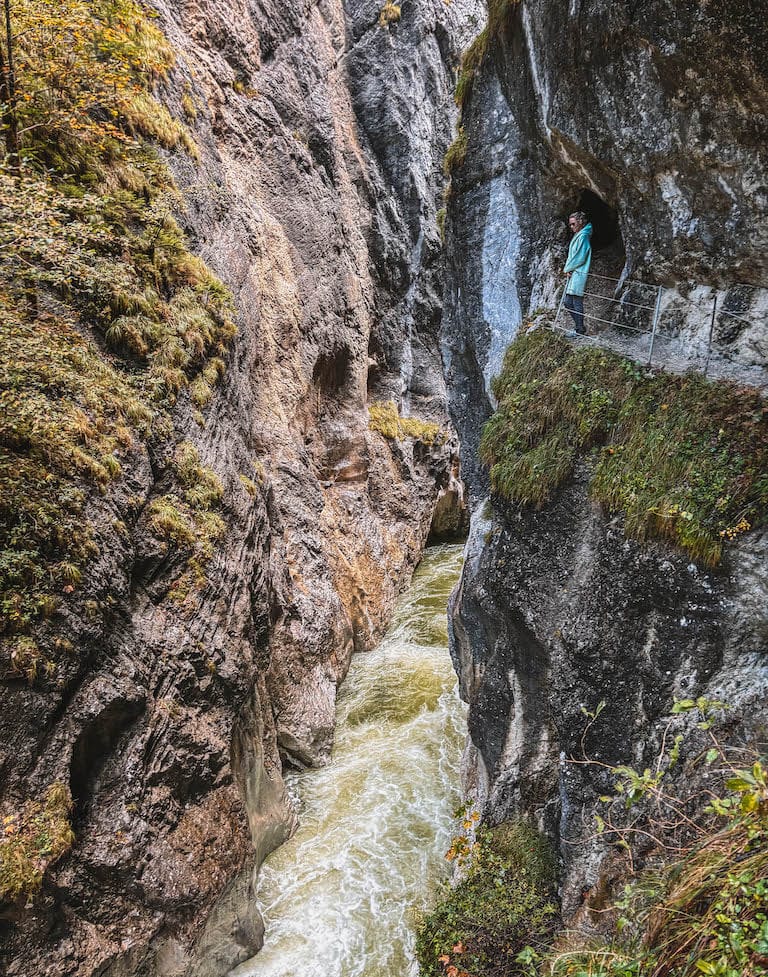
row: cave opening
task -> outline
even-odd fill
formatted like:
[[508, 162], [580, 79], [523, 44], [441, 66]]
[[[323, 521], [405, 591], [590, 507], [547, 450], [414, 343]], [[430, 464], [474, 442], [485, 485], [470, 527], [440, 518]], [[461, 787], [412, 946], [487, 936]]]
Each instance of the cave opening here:
[[584, 188], [579, 191], [578, 203], [575, 209], [585, 212], [593, 225], [592, 246], [595, 251], [610, 251], [624, 255], [624, 247], [619, 225], [617, 211], [591, 190]]
[[331, 397], [335, 396], [343, 389], [347, 382], [350, 374], [351, 356], [350, 350], [345, 346], [322, 352], [315, 363], [312, 375], [312, 382], [321, 393]]

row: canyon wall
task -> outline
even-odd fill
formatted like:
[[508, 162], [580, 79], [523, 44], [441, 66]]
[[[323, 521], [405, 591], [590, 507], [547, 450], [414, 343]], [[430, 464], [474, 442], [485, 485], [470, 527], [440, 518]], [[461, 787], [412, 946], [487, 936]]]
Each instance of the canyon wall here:
[[[663, 325], [692, 364], [710, 328], [712, 296], [722, 312], [714, 321], [714, 338], [738, 379], [764, 383], [768, 336], [766, 316], [766, 176], [762, 145], [768, 111], [768, 65], [765, 23], [755, 2], [613, 3], [597, 1], [496, 3], [493, 26], [467, 63], [460, 134], [467, 153], [453, 167], [447, 225], [448, 266], [443, 341], [452, 417], [461, 437], [463, 466], [472, 497], [472, 527], [463, 579], [452, 605], [452, 651], [470, 713], [465, 786], [491, 824], [525, 812], [558, 843], [565, 921], [599, 890], [602, 899], [622, 873], [615, 869], [616, 854], [595, 832], [593, 815], [597, 797], [612, 790], [604, 763], [653, 767], [667, 735], [695, 732], [692, 716], [672, 715], [673, 698], [726, 700], [733, 708], [722, 734], [739, 742], [764, 740], [766, 728], [767, 643], [765, 535], [750, 532], [730, 548], [715, 571], [664, 543], [639, 543], [625, 537], [621, 515], [608, 516], [589, 498], [590, 462], [584, 459], [573, 478], [539, 511], [490, 498], [488, 473], [477, 458], [480, 431], [496, 404], [488, 381], [500, 368], [504, 349], [538, 307], [554, 308], [559, 295], [568, 213], [583, 207], [595, 223], [594, 273], [664, 286], [668, 313]], [[682, 781], [697, 776], [697, 744], [681, 766]], [[587, 323], [600, 340], [601, 324]], [[603, 701], [598, 720], [588, 720]]]
[[[565, 219], [572, 210], [585, 209], [595, 225], [591, 291], [613, 296], [614, 284], [601, 282], [597, 275], [664, 286], [661, 330], [672, 339], [679, 364], [700, 367], [711, 323], [712, 298], [719, 297], [713, 336], [720, 358], [741, 368], [729, 375], [766, 385], [768, 298], [766, 291], [766, 181], [762, 147], [768, 102], [768, 38], [758, 2], [610, 3], [575, 1], [566, 5], [503, 1], [481, 63], [471, 73], [461, 121], [467, 150], [464, 164], [453, 169], [446, 231], [448, 263], [443, 346], [453, 416], [460, 429], [465, 473], [483, 482], [474, 454], [480, 426], [492, 408], [489, 378], [499, 371], [504, 350], [530, 312], [557, 306], [568, 236]], [[619, 310], [588, 298], [586, 312], [611, 319]], [[624, 298], [653, 306], [656, 292], [639, 286]], [[596, 321], [587, 323], [598, 334], [606, 325]]]
[[[5, 972], [11, 975], [221, 975], [260, 947], [262, 931], [246, 872], [291, 833], [294, 817], [280, 778], [283, 764], [321, 765], [332, 746], [335, 695], [354, 651], [363, 651], [379, 638], [426, 542], [439, 495], [447, 530], [461, 522], [457, 445], [448, 420], [437, 336], [441, 304], [440, 241], [436, 218], [443, 178], [440, 166], [454, 123], [453, 88], [458, 57], [481, 24], [477, 0], [422, 0], [404, 5], [399, 21], [379, 23], [380, 3], [363, 0], [260, 0], [256, 2], [158, 1], [157, 22], [176, 52], [176, 64], [158, 95], [191, 133], [198, 155], [167, 154], [179, 193], [172, 205], [193, 249], [233, 294], [238, 333], [226, 355], [226, 371], [202, 414], [183, 391], [172, 413], [173, 426], [131, 449], [120, 480], [103, 495], [90, 490], [85, 510], [98, 548], [77, 586], [68, 586], [54, 615], [39, 627], [38, 640], [64, 632], [71, 657], [31, 684], [13, 673], [4, 680], [2, 771], [4, 811], [60, 782], [72, 789], [75, 847], [47, 872], [39, 895], [4, 905], [1, 920]], [[181, 444], [195, 479], [209, 468], [224, 486], [219, 513], [225, 524], [200, 570], [184, 547], [157, 538], [151, 513], [178, 476]], [[444, 432], [439, 436], [388, 438], [369, 427], [368, 404], [386, 400]]]

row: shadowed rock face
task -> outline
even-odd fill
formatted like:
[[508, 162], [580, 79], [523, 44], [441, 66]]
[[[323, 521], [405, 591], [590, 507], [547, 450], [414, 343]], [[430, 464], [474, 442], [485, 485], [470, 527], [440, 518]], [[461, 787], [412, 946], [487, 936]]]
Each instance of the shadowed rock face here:
[[[660, 749], [674, 697], [723, 699], [735, 707], [725, 737], [765, 736], [768, 632], [766, 613], [766, 540], [755, 532], [732, 548], [721, 569], [709, 573], [666, 545], [640, 545], [624, 538], [620, 519], [608, 519], [588, 498], [586, 470], [539, 513], [487, 503], [488, 477], [476, 458], [479, 433], [493, 406], [488, 383], [526, 314], [540, 305], [552, 305], [565, 247], [564, 218], [578, 206], [605, 205], [602, 250], [596, 249], [595, 271], [618, 278], [623, 269], [669, 287], [666, 302], [709, 297], [705, 310], [677, 327], [691, 347], [709, 328], [708, 310], [715, 290], [727, 308], [740, 297], [749, 324], [729, 340], [726, 318], [717, 319], [716, 334], [737, 363], [766, 365], [768, 328], [765, 318], [765, 172], [759, 133], [768, 112], [766, 29], [757, 4], [559, 2], [522, 0], [477, 73], [462, 119], [469, 142], [466, 163], [454, 172], [448, 218], [448, 262], [443, 340], [452, 416], [462, 440], [462, 463], [473, 503], [472, 529], [462, 581], [452, 605], [452, 651], [464, 694], [470, 704], [466, 783], [491, 821], [529, 813], [557, 840], [562, 861], [563, 915], [572, 920], [584, 892], [610, 883], [611, 859], [592, 829], [591, 813], [598, 795], [610, 793], [611, 778], [581, 759], [651, 767]], [[602, 700], [606, 705], [582, 743], [587, 716]], [[675, 716], [674, 733], [690, 730], [691, 721]], [[619, 234], [611, 239], [606, 214], [616, 216]], [[680, 777], [692, 777], [694, 766], [681, 762]], [[698, 293], [684, 283], [699, 281]]]
[[[449, 428], [437, 340], [441, 293], [436, 215], [442, 180], [440, 164], [452, 132], [454, 66], [480, 20], [478, 1], [419, 0], [406, 6], [399, 23], [381, 28], [375, 1], [158, 2], [158, 22], [177, 50], [177, 65], [161, 95], [178, 118], [186, 116], [201, 159], [169, 158], [184, 203], [180, 217], [194, 249], [227, 284], [235, 297], [239, 332], [228, 354], [227, 371], [200, 425], [184, 396], [176, 407], [174, 433], [136, 450], [119, 488], [90, 502], [100, 554], [56, 616], [75, 646], [71, 664], [35, 687], [7, 681], [2, 719], [3, 802], [13, 807], [58, 779], [72, 786], [76, 845], [50, 872], [34, 908], [3, 907], [3, 960], [10, 975], [219, 975], [260, 947], [261, 929], [240, 870], [258, 862], [292, 830], [293, 815], [283, 792], [281, 764], [323, 764], [332, 745], [335, 695], [353, 654], [379, 638], [425, 544], [438, 494], [458, 499], [456, 438], [441, 446], [389, 441], [368, 429], [367, 402], [392, 398], [407, 412]], [[182, 585], [189, 555], [160, 545], [148, 528], [148, 504], [170, 489], [168, 464], [178, 441], [191, 441], [225, 486], [221, 513], [227, 528], [200, 580]]]
[[[470, 704], [466, 786], [492, 823], [524, 813], [535, 819], [559, 845], [564, 917], [571, 918], [581, 904], [583, 891], [604, 888], [610, 849], [594, 832], [591, 815], [599, 796], [613, 793], [613, 778], [604, 768], [581, 761], [654, 768], [667, 724], [672, 720], [667, 745], [678, 732], [692, 737], [679, 768], [666, 782], [671, 789], [700, 773], [698, 763], [708, 744], [693, 727], [698, 717], [670, 717], [673, 698], [721, 700], [733, 706], [723, 738], [766, 737], [766, 715], [768, 623], [765, 536], [745, 541], [732, 555], [726, 568], [707, 572], [665, 545], [645, 545], [624, 539], [620, 520], [606, 518], [588, 499], [584, 471], [556, 500], [539, 512], [516, 513], [488, 507], [487, 518], [475, 517], [464, 573], [452, 607], [452, 652], [464, 696]], [[583, 710], [594, 713], [601, 701], [605, 705], [592, 726]]]

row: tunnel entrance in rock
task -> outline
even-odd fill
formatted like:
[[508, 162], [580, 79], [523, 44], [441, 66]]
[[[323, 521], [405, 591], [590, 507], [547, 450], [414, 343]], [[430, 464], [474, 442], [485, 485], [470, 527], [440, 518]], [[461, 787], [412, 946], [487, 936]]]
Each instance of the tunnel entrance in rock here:
[[595, 251], [611, 251], [625, 253], [619, 225], [617, 211], [591, 190], [585, 188], [579, 191], [578, 205], [575, 209], [585, 212], [593, 225], [592, 246]]

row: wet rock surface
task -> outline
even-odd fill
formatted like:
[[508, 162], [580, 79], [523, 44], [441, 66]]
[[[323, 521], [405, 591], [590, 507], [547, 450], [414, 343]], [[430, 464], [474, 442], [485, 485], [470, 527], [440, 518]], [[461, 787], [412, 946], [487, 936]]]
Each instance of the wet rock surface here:
[[[179, 217], [196, 251], [232, 290], [240, 330], [228, 354], [227, 371], [202, 419], [183, 394], [175, 409], [173, 430], [138, 448], [118, 488], [89, 502], [100, 552], [52, 622], [70, 636], [72, 660], [54, 676], [29, 685], [11, 678], [4, 682], [2, 769], [4, 810], [60, 779], [73, 790], [75, 847], [49, 872], [35, 904], [2, 907], [2, 961], [8, 975], [220, 975], [259, 949], [263, 933], [246, 884], [230, 882], [291, 832], [295, 817], [284, 794], [281, 766], [323, 764], [332, 745], [335, 695], [352, 653], [369, 647], [381, 634], [425, 544], [439, 493], [456, 493], [457, 445], [454, 435], [442, 444], [387, 440], [368, 428], [367, 403], [384, 398], [450, 432], [437, 344], [441, 284], [436, 213], [442, 179], [440, 165], [454, 123], [451, 93], [457, 57], [478, 26], [478, 3], [420, 0], [389, 28], [378, 25], [379, 4], [366, 2], [159, 3], [158, 22], [175, 47], [178, 61], [162, 99], [190, 128], [201, 158], [170, 157], [183, 204]], [[225, 488], [218, 512], [227, 527], [203, 567], [189, 562], [193, 554], [158, 538], [151, 528], [151, 503], [173, 488], [172, 459], [179, 440], [191, 442]]]
[[[640, 544], [624, 538], [620, 519], [610, 519], [588, 499], [584, 472], [556, 500], [537, 513], [490, 506], [475, 520], [463, 577], [452, 607], [452, 655], [468, 703], [471, 744], [465, 762], [465, 784], [493, 824], [525, 812], [555, 840], [560, 854], [564, 918], [569, 919], [581, 905], [584, 891], [598, 887], [611, 857], [610, 847], [595, 834], [592, 813], [600, 796], [613, 793], [613, 776], [600, 764], [654, 768], [664, 738], [682, 733], [696, 741], [698, 716], [671, 716], [674, 699], [725, 700], [731, 707], [723, 738], [764, 741], [768, 727], [765, 703], [768, 682], [765, 556], [768, 543], [763, 534], [743, 542], [720, 569], [708, 571], [665, 544]], [[703, 747], [698, 742], [666, 783], [670, 791], [697, 773]], [[603, 707], [593, 724], [588, 717], [602, 701]]]

